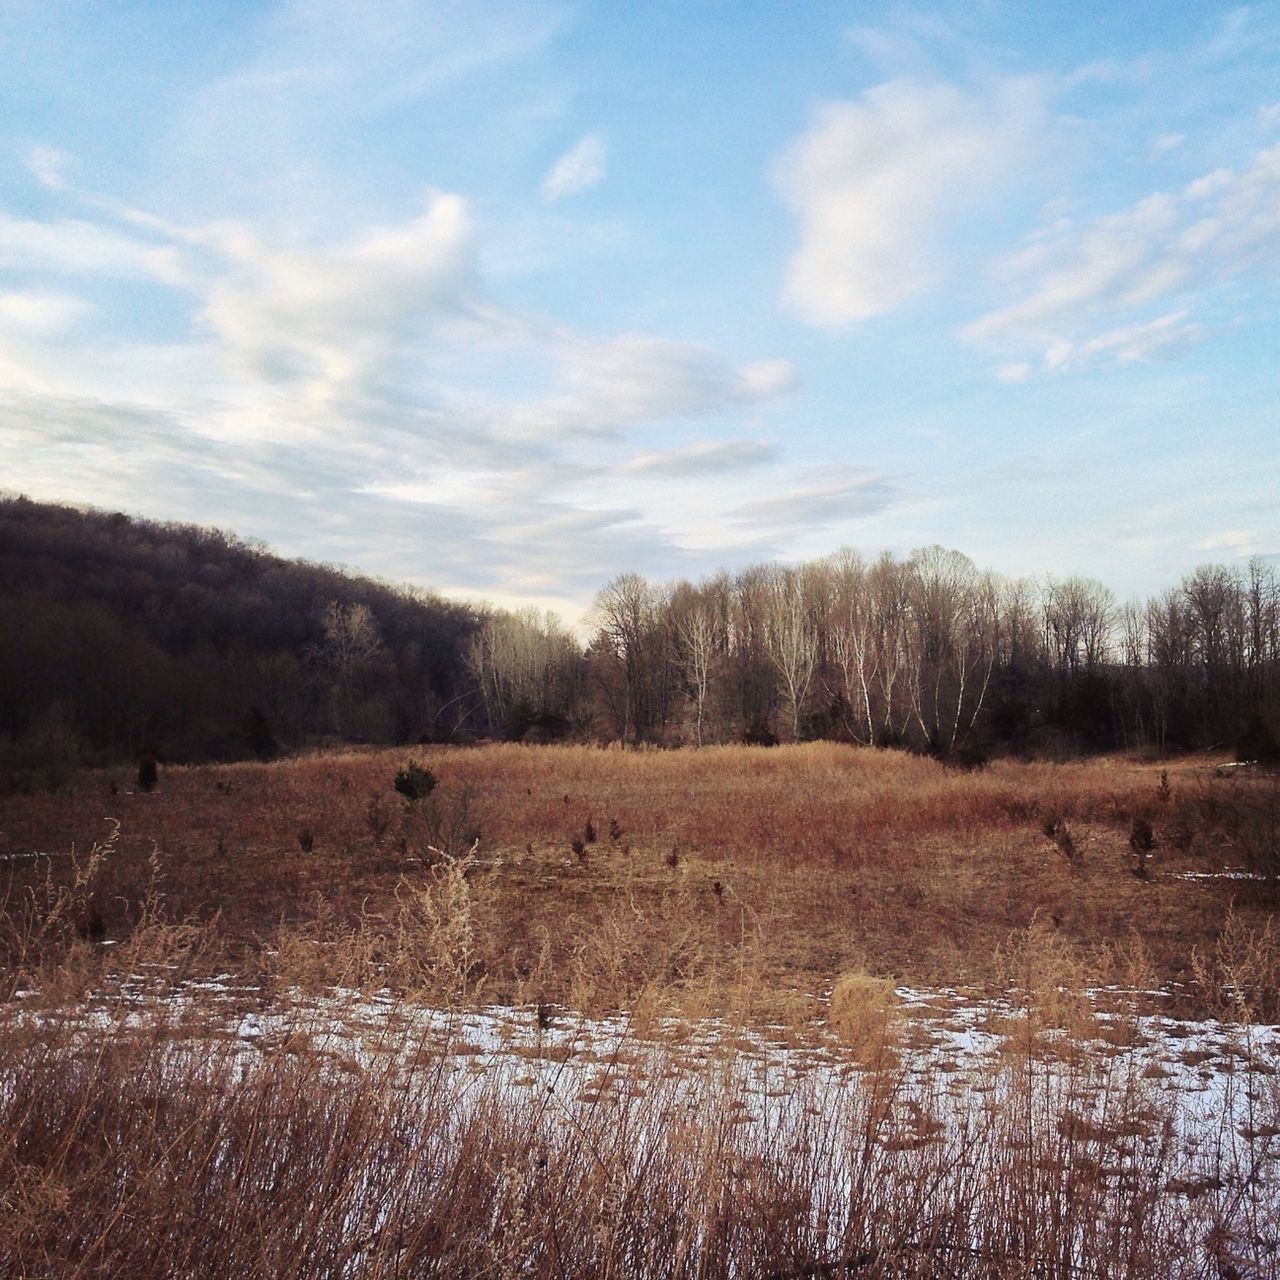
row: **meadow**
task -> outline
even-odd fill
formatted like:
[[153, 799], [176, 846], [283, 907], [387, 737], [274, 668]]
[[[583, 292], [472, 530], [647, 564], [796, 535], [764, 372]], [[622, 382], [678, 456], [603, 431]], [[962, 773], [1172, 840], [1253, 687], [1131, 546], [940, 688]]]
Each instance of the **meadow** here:
[[[312, 754], [275, 763], [166, 768], [148, 792], [128, 770], [84, 772], [68, 790], [0, 800], [0, 1275], [1263, 1277], [1280, 1273], [1280, 955], [1275, 944], [1275, 778], [1198, 758], [1155, 762], [1121, 756], [1061, 765], [1006, 760], [968, 771], [906, 753], [820, 744], [654, 751], [504, 746]], [[396, 788], [412, 757], [439, 785]]]

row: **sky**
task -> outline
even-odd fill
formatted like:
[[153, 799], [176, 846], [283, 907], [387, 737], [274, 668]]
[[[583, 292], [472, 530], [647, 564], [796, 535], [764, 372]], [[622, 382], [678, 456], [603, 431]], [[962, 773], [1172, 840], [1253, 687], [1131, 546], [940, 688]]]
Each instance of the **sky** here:
[[554, 608], [575, 622], [604, 583], [625, 570], [664, 580], [857, 548], [869, 555], [942, 543], [1008, 576], [1093, 575], [1124, 597], [1161, 592], [1199, 564], [1280, 555], [1280, 7], [1099, 0], [915, 5], [652, 0], [644, 4], [401, 0], [3, 0], [0, 20], [0, 490], [229, 529], [279, 550], [472, 599]]

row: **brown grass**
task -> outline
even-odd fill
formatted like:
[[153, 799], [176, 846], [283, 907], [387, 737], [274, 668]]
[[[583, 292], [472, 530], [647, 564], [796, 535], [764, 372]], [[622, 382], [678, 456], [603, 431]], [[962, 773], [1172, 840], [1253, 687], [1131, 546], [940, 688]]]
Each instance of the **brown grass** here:
[[1014, 1061], [982, 1092], [943, 1111], [909, 1097], [891, 1070], [820, 1094], [795, 1079], [768, 1121], [732, 1057], [680, 1069], [676, 1052], [614, 1054], [582, 1093], [555, 1069], [536, 1089], [487, 1073], [451, 1073], [472, 1048], [416, 1044], [410, 1031], [380, 1033], [376, 1052], [355, 1056], [318, 1051], [302, 1026], [253, 1046], [176, 1015], [158, 1001], [106, 1009], [90, 1034], [73, 1018], [4, 1015], [0, 1050], [0, 1275], [139, 1278], [192, 1276], [711, 1277], [1126, 1277], [1159, 1280], [1214, 1274], [1218, 1262], [1266, 1267], [1279, 1224], [1265, 1184], [1250, 1190], [1227, 1151], [1237, 1136], [1218, 1132], [1216, 1156], [1189, 1162], [1174, 1143], [1168, 1106], [1123, 1074], [1090, 1106], [1071, 1075], [1053, 1084], [1029, 1058]]
[[[1188, 1001], [1238, 1020], [1272, 1009], [1279, 984], [1273, 923], [1261, 898], [1230, 904], [1230, 887], [1171, 879], [1173, 868], [1214, 866], [1214, 830], [1201, 822], [1189, 847], [1167, 840], [1163, 823], [1196, 821], [1176, 797], [1196, 774], [1172, 770], [1171, 796], [1159, 797], [1158, 770], [1120, 762], [1072, 766], [999, 765], [973, 775], [901, 755], [818, 746], [669, 753], [503, 747], [423, 753], [441, 783], [429, 812], [399, 804], [391, 785], [406, 753], [356, 753], [250, 766], [167, 770], [152, 794], [129, 794], [120, 777], [88, 774], [70, 795], [6, 800], [0, 823], [7, 852], [53, 851], [60, 856], [0, 863], [0, 1276], [573, 1277], [1156, 1278], [1275, 1274], [1280, 1225], [1273, 1183], [1280, 1103], [1271, 1075], [1252, 1082], [1249, 1131], [1210, 1126], [1197, 1153], [1181, 1150], [1173, 1103], [1116, 1058], [1108, 1073], [1073, 1049], [1100, 1032], [1086, 987], [1189, 979]], [[626, 1010], [632, 1032], [585, 1077], [570, 1070], [573, 1047], [540, 1038], [512, 1055], [528, 1078], [495, 1071], [477, 1045], [424, 1039], [411, 1020], [338, 1006], [364, 1047], [330, 1045], [301, 1014], [306, 991], [392, 991], [437, 1005], [526, 1004], [538, 1028], [579, 1011]], [[913, 984], [981, 983], [1006, 996], [1009, 1054], [982, 1087], [962, 1098], [918, 1093], [893, 1054], [903, 1027], [888, 974]], [[811, 1030], [820, 1011], [848, 1051], [809, 1049], [847, 1081], [838, 1089], [789, 1074], [767, 1112], [732, 1029], [776, 1021]], [[175, 986], [218, 967], [246, 1007], [299, 1010], [270, 1036], [248, 1043], [212, 998], [174, 1002]], [[721, 1053], [684, 1045], [670, 1014], [721, 1017]], [[1150, 814], [1156, 842], [1150, 879], [1134, 877], [1129, 839], [1136, 814]], [[1047, 816], [1070, 825], [1078, 857], [1068, 860], [1044, 831]]]
[[[213, 936], [223, 963], [287, 971], [288, 980], [338, 981], [439, 989], [441, 996], [550, 1000], [596, 1011], [666, 1002], [701, 1011], [808, 1018], [837, 975], [855, 967], [915, 984], [983, 984], [1006, 979], [996, 958], [1026, 930], [1063, 939], [1079, 956], [1082, 976], [1095, 984], [1114, 980], [1138, 947], [1152, 981], [1195, 983], [1195, 956], [1213, 952], [1232, 897], [1241, 928], [1259, 930], [1270, 917], [1266, 903], [1246, 901], [1239, 885], [1177, 880], [1173, 869], [1212, 867], [1231, 855], [1204, 821], [1189, 848], [1184, 829], [1205, 806], [1179, 803], [1204, 770], [1157, 767], [1116, 760], [1073, 765], [999, 763], [974, 774], [898, 753], [816, 744], [784, 749], [723, 748], [670, 752], [503, 746], [418, 752], [442, 782], [429, 801], [406, 807], [392, 789], [406, 752], [364, 752], [250, 765], [165, 770], [154, 793], [130, 793], [124, 777], [89, 773], [70, 795], [10, 798], [0, 816], [3, 844], [12, 851], [89, 849], [119, 821], [121, 836], [96, 875], [95, 906], [108, 937], [124, 937], [144, 918], [147, 895], [162, 901], [169, 919], [218, 922]], [[0, 863], [0, 901], [12, 917], [44, 874], [66, 882], [73, 864], [66, 856]], [[1153, 824], [1156, 845], [1146, 879], [1134, 876], [1130, 835], [1137, 816]], [[469, 932], [465, 973], [437, 956], [462, 907]], [[435, 850], [463, 851], [477, 828], [482, 840], [461, 884]], [[1048, 820], [1070, 825], [1076, 855], [1069, 859], [1044, 831]], [[583, 844], [587, 822], [617, 837]]]

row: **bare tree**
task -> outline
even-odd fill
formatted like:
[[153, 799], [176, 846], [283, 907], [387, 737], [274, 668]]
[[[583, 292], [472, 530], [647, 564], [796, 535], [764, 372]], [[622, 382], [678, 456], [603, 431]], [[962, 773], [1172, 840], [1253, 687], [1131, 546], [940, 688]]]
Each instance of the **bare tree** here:
[[383, 654], [384, 650], [376, 619], [368, 606], [362, 603], [344, 605], [332, 600], [326, 608], [322, 620], [323, 639], [320, 649], [320, 656], [333, 675], [337, 696], [337, 719], [339, 732], [348, 732], [351, 726], [354, 702], [364, 676]]
[[913, 623], [913, 651], [909, 671], [913, 716], [926, 742], [937, 751], [950, 751], [973, 729], [984, 704], [998, 650], [1000, 594], [997, 581], [991, 574], [979, 574], [972, 562], [960, 553], [935, 546], [916, 551], [909, 562], [914, 577], [911, 604]]
[[568, 716], [572, 709], [576, 668], [580, 657], [577, 644], [555, 614], [530, 608], [516, 611], [488, 610], [466, 650], [466, 662], [481, 691], [489, 724], [511, 728], [514, 718]]
[[791, 713], [791, 733], [793, 741], [799, 739], [802, 709], [817, 667], [819, 652], [817, 617], [819, 609], [815, 591], [819, 578], [809, 567], [793, 568], [775, 567], [768, 576], [764, 632], [768, 654], [778, 672]]
[[1093, 675], [1106, 657], [1115, 618], [1115, 598], [1109, 588], [1094, 579], [1075, 576], [1060, 580], [1050, 580], [1045, 593], [1045, 617], [1046, 639], [1059, 672], [1073, 676], [1083, 667], [1084, 674]]
[[872, 697], [885, 655], [874, 611], [874, 599], [866, 565], [856, 551], [846, 548], [831, 558], [828, 564], [832, 578], [830, 611], [826, 622], [832, 665], [839, 678], [839, 693], [849, 712], [848, 730], [855, 740], [874, 745], [876, 741], [876, 717], [873, 710]]
[[714, 605], [704, 592], [691, 590], [682, 592], [678, 590], [672, 600], [672, 610], [674, 614], [678, 659], [694, 710], [696, 743], [700, 748], [704, 742], [704, 725], [714, 669], [722, 649], [722, 637]]
[[665, 718], [666, 670], [669, 638], [663, 624], [663, 612], [668, 593], [662, 588], [653, 586], [638, 574], [628, 573], [616, 577], [598, 593], [589, 617], [596, 633], [594, 651], [610, 657], [621, 667], [624, 683], [624, 696], [620, 719], [620, 737], [644, 738]]

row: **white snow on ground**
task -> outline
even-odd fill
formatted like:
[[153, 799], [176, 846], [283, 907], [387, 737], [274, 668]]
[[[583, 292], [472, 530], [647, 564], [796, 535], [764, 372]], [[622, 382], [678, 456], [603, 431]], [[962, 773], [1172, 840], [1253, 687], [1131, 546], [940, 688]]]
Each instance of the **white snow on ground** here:
[[[796, 1037], [779, 1028], [744, 1031], [711, 1019], [695, 1023], [667, 1018], [640, 1028], [624, 1017], [587, 1018], [562, 1011], [497, 1005], [461, 1010], [434, 1008], [379, 993], [337, 990], [318, 997], [287, 990], [268, 1003], [256, 989], [224, 975], [183, 983], [164, 998], [164, 1020], [195, 1042], [206, 1036], [237, 1041], [249, 1055], [289, 1044], [365, 1066], [387, 1053], [447, 1059], [448, 1070], [519, 1088], [555, 1082], [562, 1092], [592, 1094], [603, 1077], [611, 1088], [655, 1071], [692, 1071], [730, 1062], [755, 1103], [782, 1096], [801, 1079], [821, 1092], [873, 1074], [873, 1064], [858, 1060], [817, 1026]], [[1251, 1124], [1259, 1107], [1271, 1107], [1273, 1121], [1280, 1120], [1280, 1026], [1177, 1018], [1155, 1011], [1169, 993], [1093, 991], [1084, 1030], [1032, 1029], [1022, 1011], [1010, 1000], [985, 998], [958, 989], [898, 987], [896, 992], [902, 1018], [879, 1067], [892, 1069], [916, 1096], [937, 1105], [990, 1090], [1000, 1074], [1024, 1056], [1041, 1080], [1067, 1082], [1084, 1097], [1136, 1083], [1172, 1105], [1185, 1129], [1227, 1118], [1237, 1125]], [[59, 1014], [91, 1032], [154, 1025], [157, 983], [165, 974], [143, 974], [115, 992]]]
[[[809, 1116], [865, 1116], [878, 1108], [887, 1141], [943, 1144], [979, 1118], [1022, 1107], [1029, 1121], [1049, 1130], [1077, 1124], [1113, 1153], [1172, 1150], [1170, 1196], [1280, 1199], [1280, 1026], [1178, 1018], [1159, 1012], [1169, 993], [1096, 990], [1069, 1035], [1059, 1028], [1037, 1028], [1013, 1002], [953, 989], [897, 988], [900, 1015], [890, 1048], [877, 1064], [860, 1061], [816, 1025], [799, 1036], [780, 1027], [745, 1032], [716, 1021], [659, 1020], [639, 1027], [623, 1016], [591, 1019], [556, 1010], [503, 1006], [450, 1010], [419, 1005], [388, 994], [338, 990], [319, 996], [284, 990], [271, 999], [228, 975], [173, 985], [174, 974], [162, 966], [72, 1009], [51, 1010], [26, 994], [10, 1008], [11, 1017], [78, 1028], [91, 1040], [135, 1028], [179, 1055], [218, 1046], [244, 1071], [269, 1068], [279, 1054], [316, 1054], [342, 1072], [391, 1065], [406, 1087], [442, 1088], [462, 1107], [495, 1094], [573, 1127], [586, 1108], [625, 1107], [630, 1099], [660, 1096], [662, 1113], [727, 1104], [747, 1140], [778, 1151], [780, 1135], [797, 1132]], [[855, 1173], [834, 1158], [827, 1175], [834, 1193]]]

